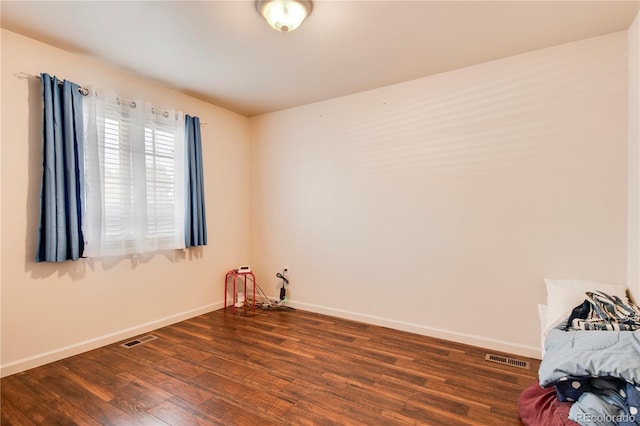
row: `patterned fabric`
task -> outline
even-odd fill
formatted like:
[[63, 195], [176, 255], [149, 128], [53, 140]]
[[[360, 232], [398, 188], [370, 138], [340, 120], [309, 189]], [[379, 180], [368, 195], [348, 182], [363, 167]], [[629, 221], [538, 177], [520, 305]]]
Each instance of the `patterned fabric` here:
[[591, 378], [578, 377], [576, 378], [565, 378], [556, 384], [555, 388], [558, 400], [562, 402], [576, 402], [584, 392], [588, 392], [592, 390], [591, 382]]
[[[559, 328], [551, 331], [546, 341], [547, 351], [541, 365], [541, 384], [554, 386], [558, 400], [572, 403], [568, 418], [583, 426], [640, 426], [640, 376], [638, 372], [639, 349], [637, 336], [640, 331], [640, 308], [634, 304], [615, 296], [611, 296], [601, 292], [587, 292], [585, 302], [573, 309], [563, 332]], [[552, 343], [557, 342], [554, 337], [568, 336], [564, 351], [556, 352]], [[563, 375], [559, 377], [554, 372], [554, 380], [547, 380], [548, 362], [556, 366], [553, 371]], [[584, 330], [610, 330], [609, 334], [605, 332], [592, 333]], [[625, 341], [628, 345], [622, 345]]]
[[555, 384], [556, 393], [559, 401], [571, 402], [576, 401], [571, 407], [569, 414], [570, 419], [584, 426], [600, 425], [605, 426], [635, 426], [640, 425], [640, 416], [638, 415], [640, 407], [640, 387], [636, 386], [621, 379], [609, 377], [603, 378], [593, 378], [578, 377], [574, 378], [565, 378]]
[[575, 308], [572, 313], [567, 325], [576, 330], [598, 330], [621, 331], [632, 331], [640, 329], [640, 308], [631, 302], [622, 300], [616, 296], [611, 296], [601, 292], [587, 292], [585, 302], [581, 305]]

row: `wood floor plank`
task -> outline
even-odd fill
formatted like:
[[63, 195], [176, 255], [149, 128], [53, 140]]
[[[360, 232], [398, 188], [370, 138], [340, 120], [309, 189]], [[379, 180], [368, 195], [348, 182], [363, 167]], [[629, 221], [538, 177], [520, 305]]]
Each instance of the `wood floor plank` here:
[[25, 410], [28, 410], [37, 405], [44, 403], [49, 403], [58, 398], [57, 394], [49, 389], [40, 385], [33, 369], [29, 372], [22, 372], [2, 379], [0, 389], [0, 400], [3, 401], [7, 400], [12, 402], [15, 406]]
[[2, 424], [23, 426], [60, 424], [105, 425], [368, 425], [519, 425], [516, 396], [534, 380], [540, 361], [518, 357], [531, 363], [530, 371], [484, 361], [485, 349], [304, 311], [256, 311], [240, 309], [235, 313], [222, 309], [153, 331], [155, 339], [131, 348], [114, 344], [1, 379]]
[[[103, 424], [122, 424], [131, 420], [131, 417], [112, 404], [94, 396], [93, 394], [89, 394], [83, 389], [65, 377], [56, 373], [54, 373], [41, 379], [40, 382], [43, 386], [52, 390], [58, 394], [60, 398], [65, 399]], [[29, 414], [31, 410], [23, 410], [24, 414]], [[49, 424], [38, 420], [37, 424]], [[43, 367], [38, 368], [43, 369]]]
[[23, 412], [24, 408], [20, 409], [9, 399], [3, 396], [1, 399], [0, 424], [4, 426], [32, 426], [38, 424], [32, 420], [32, 416], [28, 416]]
[[176, 398], [164, 401], [160, 404], [149, 409], [149, 412], [159, 419], [170, 425], [193, 426], [206, 426], [218, 423], [215, 418], [196, 412], [200, 404], [194, 405], [184, 401], [180, 404], [176, 404]]
[[43, 403], [30, 409], [28, 413], [30, 417], [34, 420], [36, 424], [61, 425], [96, 426], [102, 425], [99, 421], [92, 417], [64, 398], [58, 398], [50, 403]]

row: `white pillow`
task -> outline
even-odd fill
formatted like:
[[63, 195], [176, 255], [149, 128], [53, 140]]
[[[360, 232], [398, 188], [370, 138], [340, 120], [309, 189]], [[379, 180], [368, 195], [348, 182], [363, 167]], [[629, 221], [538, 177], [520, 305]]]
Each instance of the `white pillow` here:
[[538, 304], [538, 314], [540, 322], [540, 333], [541, 353], [544, 357], [545, 349], [545, 345], [547, 318], [547, 305], [542, 304]]
[[610, 295], [620, 297], [623, 301], [627, 301], [626, 286], [614, 284], [609, 284], [586, 280], [566, 279], [559, 280], [549, 279], [545, 279], [547, 291], [547, 315], [546, 326], [542, 333], [545, 334], [559, 323], [569, 317], [573, 308], [582, 303], [586, 298], [585, 292], [589, 291], [600, 291]]

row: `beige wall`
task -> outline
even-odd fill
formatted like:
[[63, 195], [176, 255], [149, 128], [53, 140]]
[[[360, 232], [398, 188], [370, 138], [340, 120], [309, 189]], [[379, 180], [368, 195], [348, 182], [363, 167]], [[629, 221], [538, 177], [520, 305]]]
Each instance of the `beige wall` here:
[[637, 304], [640, 300], [640, 12], [632, 24], [628, 32], [629, 54], [629, 93], [628, 134], [629, 146], [628, 150], [629, 172], [629, 188], [628, 199], [629, 203], [628, 246], [628, 282], [631, 293]]
[[[159, 326], [221, 307], [224, 273], [232, 267], [249, 262], [249, 169], [246, 161], [249, 157], [248, 119], [88, 58], [66, 52], [2, 29], [2, 52], [1, 207], [2, 229], [1, 255], [2, 333], [1, 363], [4, 375], [153, 329]], [[137, 259], [125, 258], [111, 261], [83, 260], [58, 264], [34, 264], [41, 169], [41, 140], [40, 85], [37, 79], [23, 80], [13, 76], [18, 72], [37, 74], [44, 72], [82, 84], [91, 84], [112, 89], [125, 98], [141, 98], [149, 100], [162, 109], [174, 108], [199, 117], [208, 125], [202, 127], [209, 245], [204, 248]]]
[[[545, 301], [544, 277], [583, 278], [616, 283], [626, 282], [627, 238], [627, 32], [621, 32], [538, 51], [341, 98], [251, 118], [252, 156], [252, 259], [259, 276], [270, 277], [287, 265], [292, 282], [289, 291], [294, 306], [527, 355], [539, 356], [536, 304]], [[275, 287], [276, 278], [270, 278], [267, 288]]]
[[[538, 355], [536, 304], [544, 300], [543, 277], [580, 277], [613, 282], [634, 282], [636, 297], [640, 291], [640, 265], [632, 253], [632, 224], [640, 230], [640, 218], [630, 201], [640, 193], [639, 170], [638, 111], [638, 17], [631, 30], [547, 49], [354, 95], [258, 117], [250, 120], [96, 61], [2, 30], [0, 205], [1, 367], [4, 375], [141, 333], [221, 306], [224, 271], [240, 264], [251, 263], [266, 291], [275, 293], [275, 272], [288, 266], [292, 283], [288, 291], [294, 306], [527, 355]], [[37, 80], [17, 79], [15, 72], [48, 73], [80, 83], [111, 87], [125, 97], [139, 97], [202, 117], [209, 246], [199, 250], [112, 261], [85, 260], [59, 264], [34, 264], [40, 171], [40, 88]], [[634, 152], [627, 174], [627, 147]]]

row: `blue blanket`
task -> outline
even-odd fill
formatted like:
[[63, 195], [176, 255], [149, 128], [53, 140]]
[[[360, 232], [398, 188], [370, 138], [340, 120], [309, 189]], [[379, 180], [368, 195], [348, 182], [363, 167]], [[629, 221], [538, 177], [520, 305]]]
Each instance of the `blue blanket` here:
[[570, 418], [582, 425], [640, 425], [640, 330], [632, 331], [564, 331], [561, 326], [550, 331], [545, 341], [545, 355], [540, 366], [539, 375], [541, 387], [555, 386], [558, 398], [567, 401], [576, 401], [571, 408]]

